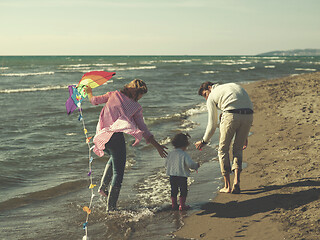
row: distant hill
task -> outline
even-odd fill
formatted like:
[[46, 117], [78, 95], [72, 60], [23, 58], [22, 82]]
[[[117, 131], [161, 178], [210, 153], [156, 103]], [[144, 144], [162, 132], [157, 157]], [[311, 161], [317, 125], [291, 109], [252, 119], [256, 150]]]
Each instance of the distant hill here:
[[274, 51], [258, 54], [258, 56], [320, 56], [320, 49], [293, 49], [295, 50], [279, 51]]

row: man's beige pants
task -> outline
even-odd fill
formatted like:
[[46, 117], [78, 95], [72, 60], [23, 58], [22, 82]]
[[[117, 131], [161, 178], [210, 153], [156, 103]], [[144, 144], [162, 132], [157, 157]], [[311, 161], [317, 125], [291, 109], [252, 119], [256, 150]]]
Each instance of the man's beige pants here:
[[[236, 169], [240, 171], [242, 170], [242, 166], [243, 146], [247, 138], [253, 121], [253, 114], [243, 114], [227, 113], [223, 112], [220, 124], [220, 136], [218, 153], [222, 176], [229, 174]], [[233, 163], [231, 168], [230, 162], [229, 151], [231, 143], [234, 137], [233, 148]]]

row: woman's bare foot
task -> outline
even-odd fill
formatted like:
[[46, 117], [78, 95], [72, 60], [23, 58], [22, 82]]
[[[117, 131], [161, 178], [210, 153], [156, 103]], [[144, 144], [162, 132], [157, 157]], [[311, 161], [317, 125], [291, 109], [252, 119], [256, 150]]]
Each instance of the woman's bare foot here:
[[223, 193], [230, 193], [231, 192], [230, 188], [227, 188], [225, 187], [219, 190], [221, 191], [218, 192]]

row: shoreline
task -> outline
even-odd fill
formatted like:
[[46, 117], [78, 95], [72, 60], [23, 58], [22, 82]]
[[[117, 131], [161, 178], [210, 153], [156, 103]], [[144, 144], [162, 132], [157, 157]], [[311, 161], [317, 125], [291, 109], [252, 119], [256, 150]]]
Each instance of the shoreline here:
[[251, 130], [252, 134], [249, 138], [249, 146], [244, 152], [244, 160], [248, 165], [241, 174], [241, 194], [218, 194], [213, 200], [203, 205], [199, 211], [184, 219], [184, 226], [174, 233], [177, 239], [232, 239], [236, 238], [253, 239], [317, 239], [320, 234], [320, 183], [318, 154], [320, 145], [320, 130], [319, 126], [320, 110], [320, 72], [308, 74], [303, 74], [270, 80], [264, 80], [244, 85], [254, 104], [254, 121]]

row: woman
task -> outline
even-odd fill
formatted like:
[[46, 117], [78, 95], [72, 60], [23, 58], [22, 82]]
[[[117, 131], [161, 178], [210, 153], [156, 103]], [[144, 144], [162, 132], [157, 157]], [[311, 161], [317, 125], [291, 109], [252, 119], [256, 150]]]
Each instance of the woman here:
[[[129, 134], [135, 137], [135, 141], [133, 146], [137, 145], [143, 136], [145, 138], [147, 143], [151, 143], [157, 150], [160, 156], [163, 158], [167, 156], [166, 147], [161, 145], [156, 141], [144, 122], [142, 112], [142, 108], [138, 101], [148, 90], [146, 85], [141, 79], [136, 79], [127, 84], [126, 84], [122, 90], [109, 92], [100, 96], [93, 96], [91, 87], [87, 89], [88, 96], [91, 104], [96, 105], [105, 103], [105, 105], [101, 111], [98, 124], [97, 125], [96, 134], [93, 140], [95, 146], [93, 151], [100, 157], [104, 155], [104, 151], [110, 155], [110, 159], [106, 166], [103, 178], [101, 180], [103, 188], [98, 189], [107, 196], [107, 211], [111, 210], [115, 210], [121, 187], [126, 163], [126, 150], [125, 141], [123, 133]], [[109, 186], [108, 181], [112, 180], [109, 192], [104, 188]]]

